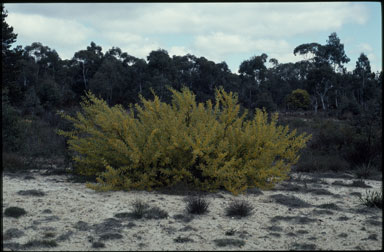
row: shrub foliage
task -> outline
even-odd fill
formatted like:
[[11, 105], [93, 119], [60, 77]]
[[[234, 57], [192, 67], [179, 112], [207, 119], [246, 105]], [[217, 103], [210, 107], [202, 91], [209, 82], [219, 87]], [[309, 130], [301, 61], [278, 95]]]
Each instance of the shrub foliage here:
[[81, 103], [83, 113], [79, 112], [73, 117], [62, 113], [62, 116], [73, 123], [75, 129], [71, 131], [59, 130], [59, 134], [68, 137], [69, 149], [78, 154], [73, 157], [77, 172], [83, 175], [98, 175], [97, 184], [87, 184], [88, 187], [98, 190], [120, 190], [143, 189], [149, 190], [160, 187], [173, 185], [179, 182], [189, 183], [202, 190], [211, 191], [223, 188], [235, 194], [246, 190], [248, 186], [263, 188], [271, 188], [276, 183], [286, 178], [292, 164], [299, 160], [299, 150], [303, 148], [311, 136], [304, 134], [298, 135], [296, 130], [290, 131], [288, 126], [277, 126], [278, 113], [271, 114], [269, 121], [267, 111], [257, 109], [252, 120], [245, 120], [247, 111], [241, 114], [237, 95], [231, 92], [227, 93], [221, 88], [216, 90], [215, 104], [209, 100], [205, 103], [196, 103], [195, 96], [188, 88], [182, 88], [181, 92], [170, 88], [173, 95], [171, 104], [163, 103], [153, 91], [154, 99], [150, 101], [140, 96], [141, 104], [131, 105], [128, 112], [120, 105], [109, 107], [105, 101], [88, 92]]

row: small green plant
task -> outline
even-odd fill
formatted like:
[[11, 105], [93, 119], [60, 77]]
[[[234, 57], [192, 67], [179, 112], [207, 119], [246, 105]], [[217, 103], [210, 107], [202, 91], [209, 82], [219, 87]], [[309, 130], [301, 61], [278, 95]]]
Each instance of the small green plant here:
[[15, 207], [10, 207], [6, 209], [5, 210], [4, 215], [10, 217], [19, 218], [21, 216], [26, 214], [26, 212], [23, 208]]
[[188, 213], [193, 214], [203, 214], [207, 212], [208, 210], [209, 203], [203, 198], [199, 196], [197, 197], [191, 197], [187, 198], [187, 205], [186, 209]]
[[365, 205], [369, 207], [376, 207], [382, 209], [382, 205], [383, 199], [382, 191], [378, 192], [379, 191], [367, 191], [365, 195], [359, 197], [361, 202]]
[[232, 217], [244, 217], [249, 216], [252, 212], [253, 208], [247, 201], [243, 200], [236, 200], [232, 202], [226, 210], [226, 215]]

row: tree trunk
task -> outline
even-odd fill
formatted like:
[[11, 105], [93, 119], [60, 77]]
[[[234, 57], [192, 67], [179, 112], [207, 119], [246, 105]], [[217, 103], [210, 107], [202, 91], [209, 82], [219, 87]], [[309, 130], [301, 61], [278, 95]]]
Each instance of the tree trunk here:
[[337, 93], [338, 93], [336, 89], [335, 94], [335, 102], [336, 110], [338, 108], [338, 104]]
[[315, 100], [314, 105], [312, 101], [314, 112], [315, 110], [315, 114], [317, 114], [317, 110], [318, 104], [316, 94], [314, 97]]
[[82, 68], [83, 78], [84, 86], [85, 90], [87, 90], [87, 86], [85, 72], [85, 67], [83, 62], [82, 64]]
[[322, 107], [323, 111], [327, 110], [326, 109], [324, 101], [324, 96], [322, 95], [320, 95], [320, 101], [321, 99]]

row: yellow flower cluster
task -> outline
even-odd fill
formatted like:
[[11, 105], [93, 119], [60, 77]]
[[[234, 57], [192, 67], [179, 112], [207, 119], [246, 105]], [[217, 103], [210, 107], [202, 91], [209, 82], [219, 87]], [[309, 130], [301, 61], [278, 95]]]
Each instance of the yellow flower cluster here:
[[236, 94], [225, 92], [222, 88], [216, 90], [216, 100], [214, 105], [211, 101], [197, 104], [193, 93], [184, 87], [180, 92], [170, 88], [173, 95], [171, 104], [162, 103], [153, 92], [154, 99], [150, 100], [140, 97], [142, 105], [136, 104], [127, 111], [120, 105], [110, 107], [102, 100], [89, 93], [83, 99], [81, 105], [83, 113], [78, 112], [75, 118], [62, 113], [62, 116], [72, 122], [75, 129], [69, 132], [59, 131], [59, 134], [68, 137], [69, 148], [77, 153], [74, 159], [78, 171], [84, 175], [98, 175], [97, 184], [87, 184], [87, 186], [96, 190], [120, 190], [143, 189], [149, 190], [182, 182], [192, 184], [198, 189], [212, 191], [223, 188], [236, 195], [249, 187], [270, 188], [279, 181], [286, 179], [291, 165], [298, 161], [300, 149], [304, 147], [310, 136], [305, 134], [297, 135], [295, 130], [290, 132], [288, 127], [277, 126], [278, 113], [271, 115], [269, 121], [267, 111], [257, 109], [253, 120], [245, 120], [246, 111], [240, 115], [240, 108]]

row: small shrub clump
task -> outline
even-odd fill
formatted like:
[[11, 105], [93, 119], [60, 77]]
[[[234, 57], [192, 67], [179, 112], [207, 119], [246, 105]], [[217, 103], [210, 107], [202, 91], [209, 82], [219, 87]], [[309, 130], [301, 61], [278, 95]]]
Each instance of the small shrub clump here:
[[5, 210], [4, 215], [9, 217], [18, 218], [21, 216], [26, 214], [26, 212], [23, 208], [15, 207], [10, 207], [6, 209]]
[[192, 214], [196, 214], [200, 215], [206, 213], [208, 210], [209, 203], [203, 198], [201, 197], [188, 197], [187, 200], [187, 204], [186, 209], [188, 213]]
[[241, 200], [243, 201], [235, 200], [230, 204], [228, 208], [226, 208], [226, 215], [232, 217], [245, 217], [251, 215], [253, 208], [247, 201]]
[[[139, 219], [143, 218], [148, 219], [161, 219], [166, 218], [168, 217], [168, 213], [158, 207], [149, 207], [149, 205], [138, 199], [134, 201], [133, 206], [133, 211], [129, 213], [128, 214], [135, 219]], [[123, 215], [127, 217], [127, 214]]]
[[146, 211], [145, 216], [145, 218], [150, 219], [161, 219], [166, 218], [168, 217], [168, 213], [164, 210], [160, 209], [161, 208], [154, 206], [156, 207], [152, 207]]
[[181, 92], [170, 88], [173, 95], [171, 104], [163, 103], [155, 93], [153, 101], [140, 97], [141, 103], [130, 107], [128, 111], [120, 105], [109, 107], [106, 102], [89, 92], [81, 103], [82, 111], [73, 116], [62, 114], [63, 117], [73, 123], [74, 130], [70, 131], [59, 130], [58, 134], [68, 137], [69, 150], [74, 153], [73, 158], [77, 172], [83, 175], [98, 175], [97, 184], [87, 183], [88, 188], [102, 191], [117, 190], [149, 190], [167, 187], [182, 182], [204, 191], [216, 191], [223, 188], [236, 195], [250, 187], [257, 187], [261, 189], [271, 188], [277, 183], [287, 178], [291, 166], [297, 162], [300, 157], [299, 152], [311, 137], [305, 133], [299, 135], [296, 130], [290, 131], [288, 126], [277, 125], [278, 113], [269, 115], [265, 110], [256, 109], [253, 120], [247, 118], [248, 110], [241, 114], [237, 94], [225, 92], [223, 88], [216, 90], [215, 102], [209, 100], [205, 103], [196, 103], [196, 96], [187, 88], [182, 88]]

